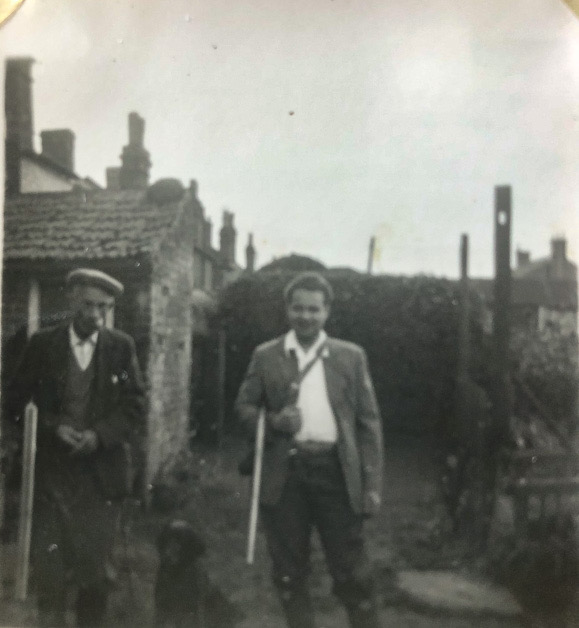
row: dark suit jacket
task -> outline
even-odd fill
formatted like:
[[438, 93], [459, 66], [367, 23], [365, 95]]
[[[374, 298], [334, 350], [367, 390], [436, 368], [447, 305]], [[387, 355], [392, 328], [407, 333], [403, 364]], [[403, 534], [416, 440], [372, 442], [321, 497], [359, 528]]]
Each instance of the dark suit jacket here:
[[[117, 330], [104, 328], [99, 333], [94, 355], [95, 365], [95, 379], [88, 427], [98, 433], [99, 447], [90, 459], [104, 493], [109, 497], [121, 497], [129, 490], [130, 467], [129, 444], [136, 442], [145, 419], [145, 390], [132, 338]], [[38, 408], [37, 461], [37, 476], [50, 472], [61, 463], [65, 464], [67, 453], [56, 436], [56, 429], [63, 419], [61, 413], [70, 350], [68, 324], [41, 330], [32, 336], [17, 369], [9, 381], [5, 410], [8, 417], [21, 415], [27, 402], [33, 400]]]
[[[370, 499], [369, 493], [381, 496], [383, 461], [382, 425], [364, 350], [354, 344], [328, 337], [326, 353], [322, 356], [329, 399], [338, 427], [338, 450], [352, 507], [356, 512], [373, 514], [379, 506]], [[259, 346], [254, 352], [244, 381], [238, 395], [236, 406], [240, 420], [250, 429], [254, 431], [260, 407], [272, 412], [279, 412], [290, 400], [292, 382], [296, 380], [297, 366], [295, 359], [285, 353], [283, 336]], [[271, 429], [266, 423], [266, 442], [263, 464], [261, 501], [265, 504], [275, 504], [280, 497], [287, 475], [292, 439], [286, 435]]]

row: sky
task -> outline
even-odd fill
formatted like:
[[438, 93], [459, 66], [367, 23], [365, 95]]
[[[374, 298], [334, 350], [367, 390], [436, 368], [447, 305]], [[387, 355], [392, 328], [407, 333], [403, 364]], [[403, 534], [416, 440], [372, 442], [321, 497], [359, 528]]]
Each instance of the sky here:
[[213, 222], [216, 247], [223, 208], [235, 212], [238, 260], [242, 262], [249, 231], [254, 234], [259, 266], [291, 252], [312, 256], [328, 265], [366, 269], [370, 237], [378, 239], [373, 272], [457, 277], [460, 234], [469, 234], [471, 275], [493, 275], [493, 201], [495, 185], [513, 186], [513, 247], [531, 251], [532, 258], [548, 256], [551, 237], [565, 235], [571, 259], [579, 260], [579, 21], [562, 0], [162, 0], [28, 0], [0, 32], [0, 55], [33, 56], [36, 149], [40, 150], [39, 131], [51, 128], [70, 128], [76, 133], [76, 171], [105, 185], [105, 167], [120, 164], [119, 155], [127, 140], [127, 114], [136, 110], [146, 121], [145, 144], [152, 156], [151, 182], [166, 177], [198, 181], [199, 196]]

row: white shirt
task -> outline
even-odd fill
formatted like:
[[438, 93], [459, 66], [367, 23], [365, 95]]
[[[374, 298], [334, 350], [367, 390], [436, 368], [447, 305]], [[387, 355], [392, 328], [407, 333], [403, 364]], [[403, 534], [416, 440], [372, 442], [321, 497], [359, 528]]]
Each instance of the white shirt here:
[[69, 335], [70, 345], [77, 360], [78, 365], [82, 371], [86, 370], [90, 364], [95, 350], [98, 337], [98, 331], [96, 331], [90, 336], [84, 340], [78, 337], [78, 336], [74, 330], [72, 323], [69, 327]]
[[[306, 375], [300, 384], [297, 406], [301, 410], [302, 422], [301, 428], [294, 436], [295, 440], [300, 441], [310, 440], [322, 442], [336, 442], [338, 437], [337, 426], [328, 395], [323, 360], [327, 348]], [[322, 330], [314, 344], [306, 351], [302, 348], [297, 339], [295, 331], [291, 330], [285, 337], [284, 346], [286, 353], [294, 352], [297, 358], [299, 371], [303, 370], [310, 361], [314, 359], [321, 344], [327, 340], [327, 334]]]

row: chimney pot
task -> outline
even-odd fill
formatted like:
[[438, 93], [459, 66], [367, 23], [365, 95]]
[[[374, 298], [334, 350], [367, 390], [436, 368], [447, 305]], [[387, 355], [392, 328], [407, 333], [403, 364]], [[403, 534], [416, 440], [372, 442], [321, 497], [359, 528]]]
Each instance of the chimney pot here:
[[34, 62], [34, 58], [26, 57], [14, 57], [6, 60], [4, 92], [5, 98], [5, 125], [6, 130], [5, 147], [5, 192], [10, 196], [21, 192], [21, 155], [23, 151], [33, 151], [33, 112], [31, 67]]
[[256, 253], [255, 248], [253, 242], [253, 235], [251, 232], [248, 237], [248, 243], [246, 247], [246, 270], [251, 273], [255, 271], [255, 263]]
[[57, 129], [55, 130], [46, 130], [41, 132], [42, 155], [59, 165], [71, 171], [74, 171], [74, 151], [75, 135], [70, 129]]
[[220, 231], [220, 252], [223, 259], [229, 267], [235, 267], [236, 228], [234, 226], [234, 214], [227, 210], [223, 210], [223, 225]]
[[5, 91], [6, 140], [16, 142], [20, 151], [33, 151], [33, 111], [31, 67], [35, 60], [30, 57], [14, 57], [6, 60]]
[[120, 183], [120, 167], [108, 167], [106, 170], [106, 186], [107, 190], [116, 191], [121, 190]]
[[144, 147], [144, 135], [145, 121], [137, 112], [131, 112], [128, 117], [129, 125], [129, 145], [133, 146]]
[[129, 135], [129, 144], [123, 148], [121, 159], [122, 165], [120, 171], [120, 188], [124, 190], [140, 190], [148, 188], [149, 174], [151, 164], [149, 152], [144, 147], [144, 133], [145, 121], [135, 112], [131, 112], [128, 117]]
[[530, 252], [528, 251], [521, 250], [517, 250], [517, 268], [522, 268], [526, 266], [530, 263]]
[[552, 249], [552, 256], [553, 260], [560, 261], [566, 260], [566, 238], [557, 237], [552, 239], [551, 243]]

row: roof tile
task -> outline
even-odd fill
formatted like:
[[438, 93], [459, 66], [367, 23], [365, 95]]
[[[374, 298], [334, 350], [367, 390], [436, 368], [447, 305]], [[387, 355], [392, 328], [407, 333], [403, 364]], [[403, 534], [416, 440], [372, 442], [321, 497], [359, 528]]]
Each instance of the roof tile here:
[[4, 223], [4, 259], [71, 259], [84, 257], [105, 258], [116, 258], [151, 252], [158, 241], [174, 222], [178, 215], [180, 204], [175, 202], [160, 206], [152, 203], [146, 198], [146, 191], [121, 191], [98, 190], [43, 194], [26, 194], [6, 200]]

